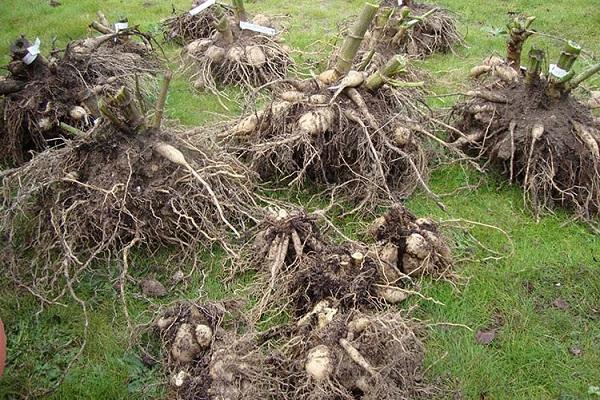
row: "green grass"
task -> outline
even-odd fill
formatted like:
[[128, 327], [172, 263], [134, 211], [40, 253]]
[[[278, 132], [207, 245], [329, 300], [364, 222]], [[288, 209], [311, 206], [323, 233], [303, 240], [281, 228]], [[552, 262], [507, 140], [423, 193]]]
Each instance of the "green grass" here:
[[[423, 293], [444, 302], [444, 306], [417, 300], [417, 316], [432, 323], [443, 322], [467, 325], [476, 331], [496, 324], [499, 334], [489, 347], [476, 344], [473, 332], [461, 327], [431, 326], [427, 343], [428, 379], [438, 380], [467, 399], [587, 399], [589, 386], [600, 386], [600, 240], [581, 225], [570, 222], [568, 214], [560, 212], [536, 222], [523, 205], [520, 189], [505, 186], [501, 179], [446, 165], [433, 172], [430, 185], [436, 193], [449, 193], [470, 183], [474, 188], [443, 197], [452, 217], [445, 215], [419, 192], [408, 201], [409, 208], [420, 214], [431, 214], [441, 219], [461, 218], [494, 225], [506, 230], [514, 243], [514, 254], [503, 237], [492, 229], [472, 228], [472, 233], [486, 245], [503, 251], [507, 257], [496, 261], [464, 261], [457, 268], [459, 274], [469, 280], [458, 292], [445, 283], [423, 282]], [[145, 367], [129, 344], [129, 334], [116, 291], [112, 285], [119, 273], [117, 265], [99, 268], [105, 273], [88, 275], [76, 291], [87, 303], [91, 326], [86, 349], [61, 386], [49, 397], [57, 399], [86, 398], [163, 398], [165, 389], [157, 384], [163, 377], [160, 370]], [[522, 11], [538, 16], [537, 30], [580, 41], [589, 52], [600, 53], [600, 8], [597, 0], [576, 0], [555, 3], [545, 0], [441, 0], [437, 1], [457, 12], [468, 46], [452, 55], [438, 55], [418, 64], [432, 73], [432, 88], [441, 93], [453, 93], [465, 87], [467, 71], [492, 52], [503, 53], [503, 37], [491, 37], [484, 29], [503, 25], [507, 11]], [[54, 383], [81, 343], [83, 314], [78, 304], [72, 301], [43, 308], [30, 294], [0, 279], [0, 316], [5, 322], [9, 339], [8, 367], [0, 381], [0, 398], [24, 397]], [[112, 19], [125, 15], [144, 29], [157, 30], [158, 22], [171, 12], [171, 1], [62, 0], [63, 6], [53, 9], [43, 0], [0, 0], [0, 63], [6, 63], [9, 43], [20, 33], [42, 38], [44, 51], [48, 51], [53, 37], [60, 48], [71, 38], [86, 36], [86, 27], [100, 8]], [[335, 33], [337, 24], [360, 9], [361, 0], [297, 1], [265, 0], [248, 4], [249, 11], [288, 15], [287, 43], [304, 51], [296, 57], [315, 66], [327, 56], [316, 41], [329, 42]], [[233, 115], [235, 110], [226, 113], [212, 96], [194, 94], [183, 77], [176, 78], [168, 102], [170, 116], [190, 126], [217, 119], [217, 114]], [[197, 273], [185, 287], [174, 290], [164, 303], [180, 298], [223, 298], [250, 281], [248, 276], [230, 285], [224, 285], [217, 249], [215, 257], [204, 253], [201, 264], [207, 276]], [[172, 266], [136, 255], [132, 264], [135, 278], [150, 274], [165, 278], [172, 274]], [[157, 306], [138, 296], [136, 286], [129, 286], [128, 309], [135, 322], [145, 322]], [[479, 254], [463, 232], [448, 230], [461, 245], [461, 254]], [[343, 221], [347, 233], [354, 235], [360, 230], [361, 221]], [[533, 41], [556, 54], [558, 47], [550, 39]], [[551, 306], [556, 297], [564, 299], [570, 306], [564, 311]], [[167, 53], [175, 63], [178, 50], [166, 45]], [[187, 8], [188, 0], [174, 0], [175, 7]], [[434, 102], [439, 106], [449, 106], [452, 97]], [[583, 350], [578, 358], [569, 352], [572, 346]], [[588, 85], [598, 87], [598, 77]]]

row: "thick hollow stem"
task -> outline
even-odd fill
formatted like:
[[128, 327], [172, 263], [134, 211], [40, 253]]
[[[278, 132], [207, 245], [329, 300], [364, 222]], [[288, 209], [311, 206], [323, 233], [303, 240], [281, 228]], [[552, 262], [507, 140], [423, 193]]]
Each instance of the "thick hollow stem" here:
[[369, 3], [366, 3], [364, 6], [358, 19], [353, 26], [343, 42], [341, 50], [335, 65], [334, 69], [339, 76], [343, 76], [350, 71], [354, 59], [366, 32], [377, 12], [380, 6]]
[[393, 12], [393, 8], [386, 7], [380, 10], [382, 11], [375, 17], [375, 24], [371, 38], [369, 44], [369, 49], [374, 50], [382, 36], [385, 28]]
[[541, 71], [543, 61], [545, 55], [543, 50], [533, 48], [528, 52], [529, 64], [525, 80], [528, 85], [532, 85], [538, 82]]
[[374, 91], [378, 90], [380, 88], [385, 84], [387, 80], [396, 76], [401, 73], [406, 71], [407, 62], [406, 58], [400, 55], [396, 55], [389, 60], [386, 64], [373, 74], [366, 80], [365, 85], [369, 90]]
[[233, 5], [236, 18], [239, 21], [246, 21], [247, 19], [247, 15], [244, 4], [243, 0], [232, 0]]
[[145, 119], [139, 108], [137, 106], [134, 99], [129, 90], [125, 87], [121, 87], [117, 94], [111, 99], [111, 103], [121, 110], [127, 125], [131, 131], [136, 132], [144, 128], [145, 123]]
[[568, 72], [572, 67], [576, 60], [579, 56], [582, 50], [580, 46], [576, 43], [572, 41], [569, 41], [561, 52], [557, 65], [560, 68]]
[[507, 24], [507, 29], [509, 36], [507, 43], [507, 61], [512, 68], [519, 72], [520, 72], [521, 60], [521, 54], [525, 41], [534, 33], [528, 29], [536, 17], [527, 17], [520, 15], [514, 18], [511, 22]]
[[215, 8], [215, 13], [218, 19], [218, 22], [216, 26], [217, 31], [221, 33], [224, 39], [228, 44], [232, 44], [234, 41], [233, 33], [227, 17], [220, 7]]
[[548, 95], [555, 98], [559, 98], [568, 91], [567, 84], [575, 77], [575, 73], [571, 69], [581, 52], [581, 48], [576, 42], [569, 41], [561, 52], [559, 59], [556, 65], [549, 73], [549, 84], [547, 90]]
[[161, 122], [164, 114], [164, 110], [169, 88], [170, 82], [172, 78], [172, 71], [167, 71], [164, 76], [159, 97], [156, 104], [155, 115], [154, 117], [153, 128], [158, 129], [160, 128]]

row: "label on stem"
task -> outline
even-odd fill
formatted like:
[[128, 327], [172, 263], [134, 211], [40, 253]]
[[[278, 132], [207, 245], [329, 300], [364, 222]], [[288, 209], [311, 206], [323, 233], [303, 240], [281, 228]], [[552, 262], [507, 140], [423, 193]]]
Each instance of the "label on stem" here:
[[114, 24], [115, 30], [116, 34], [117, 33], [122, 30], [124, 30], [128, 28], [128, 22], [119, 22]]
[[205, 10], [211, 6], [215, 4], [216, 4], [216, 0], [207, 0], [207, 1], [189, 11], [189, 14], [192, 16], [196, 15]]
[[564, 70], [556, 65], [557, 64], [550, 64], [549, 73], [553, 76], [560, 79], [565, 77], [568, 73], [568, 71]]
[[402, 6], [403, 4], [403, 0], [398, 0], [398, 6]]
[[40, 52], [39, 47], [40, 49], [41, 42], [39, 38], [36, 38], [36, 39], [33, 45], [27, 48], [28, 53], [24, 56], [23, 61], [26, 65], [29, 65], [35, 61]]
[[262, 26], [243, 21], [240, 21], [240, 29], [245, 30], [249, 30], [260, 33], [270, 36], [272, 36], [276, 35], [277, 31], [275, 29]]

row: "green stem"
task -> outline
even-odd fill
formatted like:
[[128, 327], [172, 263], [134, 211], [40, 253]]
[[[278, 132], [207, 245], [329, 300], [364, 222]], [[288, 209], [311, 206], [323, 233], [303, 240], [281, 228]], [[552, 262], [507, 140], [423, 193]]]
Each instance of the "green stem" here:
[[343, 76], [347, 74], [352, 67], [353, 61], [357, 53], [365, 33], [369, 27], [380, 6], [369, 3], [365, 3], [357, 21], [353, 26], [343, 42], [341, 50], [335, 65], [334, 69], [339, 76]]
[[238, 21], [246, 21], [247, 19], [247, 15], [244, 4], [243, 0], [232, 0], [233, 5], [236, 18]]
[[597, 63], [582, 72], [571, 80], [568, 85], [568, 90], [571, 91], [578, 87], [581, 83], [593, 76], [595, 74], [600, 72], [600, 63]]
[[161, 87], [161, 91], [157, 102], [156, 107], [153, 125], [152, 125], [154, 129], [159, 129], [161, 124], [162, 119], [164, 114], [164, 110], [167, 96], [168, 94], [168, 90], [172, 76], [172, 71], [167, 71], [164, 76], [164, 78]]
[[544, 51], [539, 49], [533, 48], [528, 52], [529, 61], [529, 65], [526, 76], [525, 80], [528, 85], [532, 85], [536, 83], [539, 79], [540, 73], [541, 73], [542, 63], [544, 59]]
[[227, 16], [220, 7], [215, 7], [215, 14], [218, 20], [216, 27], [217, 31], [221, 33], [224, 39], [228, 44], [232, 44], [234, 41], [233, 33], [230, 26], [228, 17]]
[[87, 135], [86, 133], [74, 127], [63, 122], [59, 122], [59, 124], [60, 128], [64, 130], [66, 132], [76, 137], [86, 137]]
[[384, 66], [367, 78], [365, 85], [370, 91], [375, 91], [382, 87], [388, 80], [406, 71], [407, 62], [406, 58], [400, 55], [396, 55], [389, 60]]

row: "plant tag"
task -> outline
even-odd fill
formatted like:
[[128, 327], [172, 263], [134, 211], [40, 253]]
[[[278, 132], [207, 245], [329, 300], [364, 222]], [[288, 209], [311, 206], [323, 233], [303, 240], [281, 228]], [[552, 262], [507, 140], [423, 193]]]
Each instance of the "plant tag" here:
[[28, 53], [24, 56], [23, 61], [26, 65], [29, 65], [35, 61], [40, 52], [39, 47], [40, 49], [41, 42], [39, 38], [36, 38], [36, 39], [33, 45], [27, 48]]
[[119, 22], [114, 24], [115, 30], [116, 34], [117, 33], [122, 30], [124, 30], [128, 28], [128, 22]]
[[549, 73], [555, 77], [560, 79], [561, 78], [565, 77], [568, 73], [568, 71], [566, 71], [559, 67], [555, 64], [550, 64]]
[[189, 11], [189, 14], [192, 16], [196, 15], [205, 10], [211, 6], [215, 4], [216, 4], [216, 0], [209, 0]]
[[403, 4], [403, 0], [398, 0], [398, 6], [402, 6]]
[[275, 29], [262, 26], [243, 21], [240, 21], [240, 28], [243, 30], [250, 30], [252, 31], [261, 33], [269, 36], [273, 36], [276, 35], [277, 31]]

